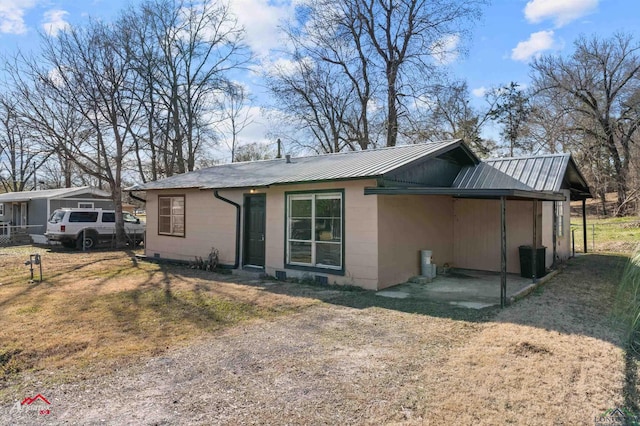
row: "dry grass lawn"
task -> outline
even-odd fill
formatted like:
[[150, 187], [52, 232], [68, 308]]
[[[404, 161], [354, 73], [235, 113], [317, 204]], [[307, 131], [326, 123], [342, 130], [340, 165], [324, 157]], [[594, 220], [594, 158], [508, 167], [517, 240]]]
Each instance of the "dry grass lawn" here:
[[[499, 313], [461, 349], [451, 354], [441, 369], [444, 375], [432, 384], [443, 384], [426, 405], [425, 416], [434, 424], [565, 424], [593, 424], [595, 417], [608, 409], [625, 406], [636, 409], [635, 390], [637, 383], [635, 376], [636, 364], [626, 365], [620, 330], [615, 327], [611, 312], [615, 296], [615, 286], [625, 262], [625, 257], [592, 255], [575, 259], [565, 271], [528, 298]], [[625, 373], [629, 373], [633, 392], [625, 383]], [[456, 390], [447, 393], [444, 388]]]
[[[52, 423], [170, 424], [593, 424], [594, 417], [613, 407], [637, 408], [636, 361], [625, 360], [621, 331], [616, 328], [610, 312], [624, 257], [591, 255], [573, 259], [565, 271], [520, 302], [506, 309], [468, 310], [422, 301], [383, 298], [366, 291], [342, 290], [290, 283], [236, 283], [229, 277], [180, 268], [132, 262], [129, 252], [43, 253], [46, 282], [27, 285], [28, 269], [20, 263], [32, 249], [0, 251], [0, 339], [2, 372], [0, 410], [23, 395], [42, 391], [55, 402]], [[85, 410], [90, 398], [99, 393], [101, 404]], [[13, 424], [29, 424], [27, 417]]]
[[[7, 393], [2, 390], [24, 371], [50, 370], [49, 381], [63, 380], [67, 377], [82, 377], [83, 368], [91, 364], [94, 375], [109, 371], [116, 365], [145, 356], [156, 355], [171, 347], [184, 344], [201, 335], [247, 320], [273, 317], [316, 302], [262, 291], [230, 282], [222, 284], [211, 279], [212, 273], [135, 261], [133, 252], [101, 251], [87, 253], [68, 251], [50, 251], [28, 247], [0, 249], [0, 370], [0, 399]], [[29, 283], [29, 267], [24, 265], [30, 253], [42, 254], [44, 282]]]

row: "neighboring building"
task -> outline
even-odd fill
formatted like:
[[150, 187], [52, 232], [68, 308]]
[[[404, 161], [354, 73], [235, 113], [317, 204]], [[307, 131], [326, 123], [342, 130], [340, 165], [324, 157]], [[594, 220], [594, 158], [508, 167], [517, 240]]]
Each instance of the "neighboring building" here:
[[109, 192], [86, 186], [84, 187], [54, 189], [33, 191], [13, 192], [0, 194], [0, 225], [10, 225], [26, 229], [34, 242], [39, 243], [46, 243], [46, 239], [43, 234], [46, 230], [46, 223], [52, 212], [59, 208], [93, 208], [114, 209]]
[[[322, 283], [354, 285], [376, 290], [404, 282], [420, 272], [420, 249], [432, 250], [434, 263], [453, 267], [502, 271], [502, 218], [506, 219], [506, 272], [520, 273], [518, 250], [519, 245], [547, 245], [546, 266], [570, 256], [569, 200], [590, 198], [588, 186], [569, 155], [553, 155], [527, 158], [480, 161], [460, 139], [363, 151], [220, 165], [129, 188], [146, 191], [147, 231], [145, 245], [146, 257], [190, 261], [197, 256], [206, 257], [213, 247], [219, 251], [220, 261], [230, 267], [257, 270], [278, 277], [307, 277]], [[501, 215], [501, 203], [504, 199], [507, 214]]]

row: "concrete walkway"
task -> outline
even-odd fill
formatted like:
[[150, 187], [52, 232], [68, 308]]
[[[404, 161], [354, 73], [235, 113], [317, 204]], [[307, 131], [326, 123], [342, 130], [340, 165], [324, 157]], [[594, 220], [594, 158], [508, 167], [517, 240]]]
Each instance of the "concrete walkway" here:
[[[410, 282], [402, 284], [377, 292], [378, 296], [386, 297], [426, 299], [436, 301], [440, 301], [458, 306], [476, 309], [480, 309], [500, 304], [500, 274], [495, 272], [456, 269], [445, 275], [439, 275], [430, 283], [425, 284]], [[533, 284], [531, 278], [523, 278], [516, 274], [507, 274], [507, 300]]]

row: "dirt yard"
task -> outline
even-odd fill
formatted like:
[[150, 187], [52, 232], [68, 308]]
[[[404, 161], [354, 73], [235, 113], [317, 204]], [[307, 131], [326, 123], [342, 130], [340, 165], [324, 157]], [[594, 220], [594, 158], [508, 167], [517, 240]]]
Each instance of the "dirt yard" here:
[[[610, 310], [624, 257], [591, 255], [574, 259], [561, 274], [510, 308], [476, 311], [408, 300], [382, 298], [368, 292], [269, 281], [238, 283], [236, 278], [180, 268], [132, 262], [130, 253], [42, 253], [47, 272], [45, 283], [28, 285], [23, 278], [28, 269], [16, 263], [26, 252], [0, 252], [0, 334], [2, 375], [0, 397], [0, 421], [4, 424], [115, 424], [119, 425], [290, 424], [594, 424], [595, 417], [615, 407], [637, 408], [635, 364], [626, 363], [619, 330], [614, 327]], [[18, 409], [16, 403], [41, 393], [51, 404], [35, 401], [32, 410]]]

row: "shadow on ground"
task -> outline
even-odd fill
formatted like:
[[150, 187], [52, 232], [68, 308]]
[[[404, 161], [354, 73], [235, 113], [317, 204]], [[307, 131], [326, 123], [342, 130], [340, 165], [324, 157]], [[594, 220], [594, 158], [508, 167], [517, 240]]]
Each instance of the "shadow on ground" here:
[[618, 284], [628, 257], [616, 255], [587, 255], [572, 259], [564, 265], [560, 273], [534, 290], [531, 294], [504, 309], [497, 307], [489, 307], [482, 309], [470, 309], [433, 299], [407, 297], [403, 298], [380, 297], [371, 291], [337, 286], [325, 286], [307, 283], [278, 282], [267, 280], [249, 280], [236, 277], [217, 276], [218, 281], [231, 281], [253, 286], [260, 286], [265, 291], [293, 296], [314, 298], [332, 304], [359, 309], [376, 308], [397, 310], [403, 312], [475, 322], [493, 321], [514, 323], [572, 334], [577, 333], [622, 345], [622, 333], [612, 313]]

